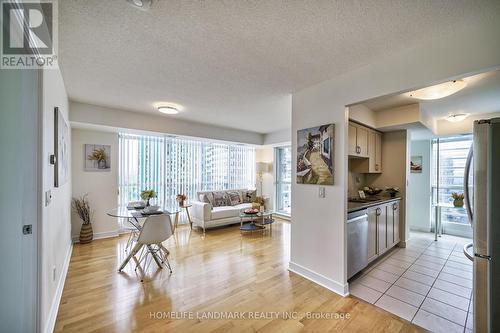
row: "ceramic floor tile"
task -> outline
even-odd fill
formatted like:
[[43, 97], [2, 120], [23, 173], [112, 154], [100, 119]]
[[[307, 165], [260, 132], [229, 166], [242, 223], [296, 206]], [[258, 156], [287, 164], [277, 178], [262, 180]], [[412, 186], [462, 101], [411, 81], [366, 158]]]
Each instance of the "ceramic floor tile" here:
[[396, 281], [395, 285], [417, 293], [422, 295], [425, 296], [427, 295], [431, 288], [431, 286], [403, 277], [401, 277]]
[[436, 257], [444, 259], [448, 259], [449, 255], [449, 251], [448, 253], [443, 251], [437, 250], [426, 250], [423, 254], [430, 256]]
[[473, 314], [471, 313], [469, 313], [467, 317], [467, 321], [466, 326], [467, 328], [472, 330], [473, 328]]
[[435, 279], [435, 278], [430, 276], [412, 271], [406, 271], [403, 275], [403, 277], [422, 283], [430, 286], [434, 283]]
[[418, 308], [406, 303], [391, 297], [387, 295], [383, 295], [375, 304], [375, 305], [404, 319], [411, 321], [416, 312], [417, 312]]
[[445, 267], [449, 267], [458, 269], [469, 272], [473, 272], [473, 266], [471, 265], [462, 264], [454, 261], [448, 260], [445, 265]]
[[367, 275], [362, 277], [361, 277], [356, 281], [365, 286], [373, 289], [383, 293], [384, 292], [392, 285], [389, 283]]
[[449, 282], [454, 283], [460, 286], [472, 289], [472, 283], [473, 281], [468, 279], [459, 277], [445, 272], [441, 272], [439, 275], [439, 279], [442, 280]]
[[421, 309], [439, 316], [451, 321], [464, 327], [466, 322], [467, 316], [467, 312], [454, 307], [445, 303], [440, 302], [431, 298], [426, 298], [421, 307]]
[[409, 290], [400, 287], [395, 285], [394, 285], [388, 289], [385, 294], [409, 304], [418, 307], [421, 305], [424, 300], [425, 296]]
[[439, 290], [441, 289], [432, 288], [429, 293], [427, 297], [429, 297], [439, 301], [466, 311], [467, 311], [469, 304], [469, 299], [458, 296], [445, 291]]
[[393, 283], [398, 279], [399, 275], [391, 274], [393, 273], [386, 272], [377, 268], [375, 268], [367, 274], [367, 275], [392, 284]]
[[384, 262], [376, 267], [379, 269], [399, 276], [404, 273], [406, 269], [399, 267], [398, 267]]
[[365, 286], [359, 283], [351, 283], [349, 287], [350, 294], [359, 298], [363, 299], [363, 300], [372, 304], [376, 302], [382, 295], [382, 293], [380, 292]]
[[413, 271], [430, 276], [435, 278], [436, 277], [439, 275], [439, 270], [432, 269], [422, 266], [414, 264], [409, 268], [409, 270]]
[[466, 298], [470, 298], [472, 289], [460, 286], [456, 284], [442, 280], [439, 277], [434, 284], [433, 288], [434, 287], [441, 290], [446, 291], [459, 296]]
[[414, 263], [424, 267], [439, 271], [440, 270], [443, 268], [444, 264], [440, 264], [428, 261], [428, 260], [423, 259], [419, 259]]
[[447, 261], [448, 260], [436, 257], [430, 256], [423, 254], [419, 259], [425, 260], [431, 262], [439, 264], [445, 264]]
[[433, 332], [438, 333], [462, 333], [465, 328], [461, 326], [443, 318], [437, 316], [424, 310], [420, 309], [413, 320], [413, 323]]
[[444, 267], [442, 271], [446, 273], [450, 274], [463, 278], [471, 280], [473, 279], [473, 273], [470, 271], [466, 271], [456, 268], [448, 267]]
[[394, 258], [391, 257], [384, 261], [384, 262], [392, 265], [398, 267], [406, 269], [410, 267], [414, 260], [412, 262], [406, 261], [404, 261]]
[[448, 259], [449, 261], [453, 261], [459, 263], [472, 266], [472, 261], [465, 257], [461, 258], [459, 257], [455, 257], [453, 256]]

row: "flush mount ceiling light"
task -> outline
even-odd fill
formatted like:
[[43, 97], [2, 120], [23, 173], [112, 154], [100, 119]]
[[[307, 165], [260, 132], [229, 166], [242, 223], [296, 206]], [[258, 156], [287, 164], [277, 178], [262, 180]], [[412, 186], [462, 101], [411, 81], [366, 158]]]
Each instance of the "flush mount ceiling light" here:
[[408, 93], [409, 96], [415, 98], [425, 100], [431, 100], [443, 98], [451, 95], [461, 90], [467, 86], [466, 82], [462, 80], [456, 80], [452, 81], [446, 82], [440, 84], [428, 87], [414, 91]]
[[128, 3], [135, 7], [143, 10], [147, 10], [151, 7], [153, 0], [126, 0]]
[[458, 113], [456, 114], [451, 114], [446, 117], [446, 120], [450, 122], [459, 122], [464, 120], [470, 115], [466, 113]]
[[158, 106], [158, 111], [162, 113], [171, 115], [178, 114], [179, 112], [178, 108], [177, 108], [173, 106], [160, 106], [159, 108]]

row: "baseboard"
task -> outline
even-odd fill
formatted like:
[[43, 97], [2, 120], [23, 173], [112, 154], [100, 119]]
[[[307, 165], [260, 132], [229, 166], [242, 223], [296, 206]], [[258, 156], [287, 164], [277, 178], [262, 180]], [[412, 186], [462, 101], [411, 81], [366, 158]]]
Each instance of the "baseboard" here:
[[289, 266], [288, 270], [301, 276], [309, 280], [330, 290], [344, 297], [349, 295], [348, 288], [348, 284], [343, 285], [325, 276], [315, 272], [307, 268], [293, 262], [289, 262]]
[[[119, 232], [117, 229], [116, 231], [112, 231], [96, 233], [93, 234], [93, 240], [108, 238], [116, 237], [119, 236]], [[73, 243], [79, 243], [79, 235], [74, 235], [72, 238]]]
[[73, 244], [70, 244], [62, 269], [62, 273], [59, 280], [57, 285], [56, 292], [52, 301], [48, 319], [45, 328], [44, 333], [52, 333], [54, 330], [58, 312], [58, 310], [60, 303], [69, 266], [72, 254]]

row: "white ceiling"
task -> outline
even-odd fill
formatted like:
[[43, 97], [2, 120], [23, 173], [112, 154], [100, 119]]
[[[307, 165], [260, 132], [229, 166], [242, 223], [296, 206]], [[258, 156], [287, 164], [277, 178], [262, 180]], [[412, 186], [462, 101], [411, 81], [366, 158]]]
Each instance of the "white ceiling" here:
[[422, 110], [428, 115], [437, 119], [441, 119], [451, 114], [457, 113], [482, 114], [500, 112], [500, 70], [496, 70], [464, 78], [462, 79], [467, 82], [467, 86], [462, 90], [450, 96], [441, 99], [433, 100], [420, 100], [409, 97], [406, 93], [373, 99], [362, 103], [373, 111], [383, 110], [414, 103], [419, 102]]
[[59, 2], [59, 56], [62, 72], [70, 99], [78, 101], [141, 112], [154, 112], [152, 103], [162, 101], [180, 103], [186, 108], [177, 118], [265, 133], [290, 127], [291, 117], [290, 93], [369, 63], [374, 59], [411, 47], [426, 38], [447, 36], [462, 25], [472, 25], [477, 21], [497, 19], [500, 1], [445, 0], [399, 1], [384, 0], [350, 1], [285, 1], [279, 0], [257, 1], [230, 1], [158, 0], [148, 12], [131, 7], [125, 0], [65, 0]]

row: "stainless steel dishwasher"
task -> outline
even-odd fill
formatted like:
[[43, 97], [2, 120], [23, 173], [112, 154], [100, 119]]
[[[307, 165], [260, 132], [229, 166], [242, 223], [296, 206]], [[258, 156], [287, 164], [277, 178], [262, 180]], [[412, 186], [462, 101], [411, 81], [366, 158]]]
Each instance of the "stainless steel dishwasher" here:
[[349, 279], [368, 265], [368, 220], [367, 209], [348, 213], [347, 226], [347, 278]]

